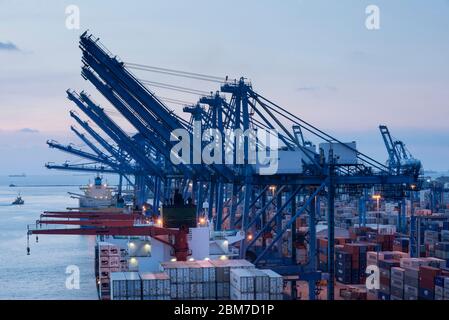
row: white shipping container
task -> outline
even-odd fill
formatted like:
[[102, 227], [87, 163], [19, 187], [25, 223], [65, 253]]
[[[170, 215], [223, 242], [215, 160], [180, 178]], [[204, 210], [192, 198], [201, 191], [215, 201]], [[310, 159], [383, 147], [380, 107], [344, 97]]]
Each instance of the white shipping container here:
[[198, 265], [201, 267], [202, 275], [202, 281], [200, 282], [215, 282], [216, 280], [216, 270], [214, 266], [210, 261], [206, 261], [202, 260], [203, 261], [197, 261]]
[[403, 280], [397, 279], [393, 279], [392, 277], [391, 282], [391, 286], [397, 288], [401, 288], [401, 290], [404, 286], [404, 284]]
[[418, 296], [413, 294], [409, 294], [405, 293], [404, 296], [404, 300], [418, 300]]
[[249, 271], [253, 274], [254, 278], [254, 292], [257, 293], [269, 293], [270, 289], [270, 279], [268, 275], [264, 272], [260, 270], [256, 269], [250, 269], [247, 271]]
[[175, 284], [171, 284], [170, 287], [170, 295], [171, 299], [176, 299], [178, 298], [177, 285]]
[[125, 273], [121, 272], [112, 272], [110, 276], [110, 291], [111, 289], [110, 297], [111, 295], [111, 300], [122, 300], [126, 299], [127, 295], [127, 289], [126, 287], [127, 283]]
[[397, 267], [392, 267], [391, 270], [391, 278], [394, 279], [402, 280], [404, 279], [405, 271], [403, 268]]
[[256, 293], [255, 296], [255, 300], [259, 300], [257, 301], [264, 300], [268, 300], [270, 299], [270, 295], [267, 291], [267, 293]]
[[188, 283], [189, 281], [189, 269], [186, 263], [187, 262], [178, 261], [174, 261], [176, 262], [164, 262], [160, 264], [160, 268], [162, 272], [163, 271], [167, 272], [169, 276], [172, 283]]
[[203, 295], [204, 299], [211, 300], [216, 299], [216, 283], [214, 282], [207, 282], [203, 283]]
[[429, 257], [425, 258], [428, 264], [426, 265], [429, 265], [433, 267], [440, 268], [445, 268], [446, 266], [446, 261], [442, 259], [433, 257]]
[[445, 300], [449, 300], [449, 288], [444, 288], [443, 292], [444, 298]]
[[283, 277], [275, 272], [269, 269], [260, 270], [269, 276], [269, 290], [270, 294], [278, 294], [283, 292]]
[[231, 285], [230, 296], [231, 300], [254, 300], [255, 298], [254, 293], [245, 293], [241, 292], [236, 288], [232, 286]]
[[416, 269], [420, 267], [418, 266], [424, 265], [428, 265], [428, 264], [425, 259], [419, 258], [403, 258], [401, 259], [400, 260], [400, 267], [403, 268], [412, 268]]
[[189, 284], [190, 283], [196, 283], [201, 281], [200, 276], [201, 271], [199, 265], [194, 261], [189, 261], [182, 263], [188, 268], [187, 275]]
[[189, 293], [190, 291], [190, 298], [195, 299], [201, 299], [203, 295], [203, 285], [200, 283], [191, 283]]
[[444, 277], [444, 288], [445, 288], [449, 289], [449, 277]]
[[283, 300], [283, 294], [281, 293], [277, 294], [270, 294], [270, 298], [268, 299], [273, 300]]
[[367, 260], [375, 263], [371, 263], [374, 265], [377, 265], [377, 260], [378, 254], [377, 252], [369, 251], [367, 253]]
[[184, 284], [183, 286], [182, 284], [183, 291], [183, 295], [184, 299], [190, 299], [191, 297], [190, 289], [188, 284]]
[[142, 294], [145, 298], [145, 296], [166, 296], [170, 295], [170, 283], [169, 276], [165, 273], [139, 273], [142, 280]]
[[187, 299], [184, 296], [184, 285], [182, 284], [177, 284], [176, 287], [176, 293], [177, 291], [176, 298], [179, 299]]
[[418, 296], [418, 289], [419, 288], [415, 287], [405, 284], [404, 286], [404, 290], [405, 294], [414, 295], [414, 296]]
[[176, 275], [175, 282], [178, 283], [189, 283], [189, 278], [190, 274], [188, 266], [182, 265], [180, 267], [176, 268]]
[[216, 285], [216, 291], [217, 299], [229, 299], [230, 295], [230, 287], [231, 287], [229, 282], [217, 282]]
[[127, 296], [129, 299], [136, 298], [141, 299], [142, 292], [142, 288], [141, 279], [138, 272], [125, 272], [126, 280], [127, 286], [126, 284], [127, 292]]
[[143, 299], [141, 300], [171, 300], [171, 296], [170, 295], [166, 296], [162, 296], [156, 295], [158, 296], [143, 296]]
[[231, 288], [233, 287], [240, 292], [245, 293], [254, 292], [254, 275], [249, 270], [243, 269], [231, 269], [230, 276], [230, 282]]

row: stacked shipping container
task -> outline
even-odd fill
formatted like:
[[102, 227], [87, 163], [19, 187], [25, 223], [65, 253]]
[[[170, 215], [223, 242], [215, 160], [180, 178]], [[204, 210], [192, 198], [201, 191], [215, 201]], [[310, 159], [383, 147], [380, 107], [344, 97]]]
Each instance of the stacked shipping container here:
[[104, 242], [99, 242], [97, 247], [98, 253], [96, 256], [98, 257], [98, 279], [100, 288], [99, 290], [100, 298], [104, 300], [110, 299], [110, 273], [115, 272], [125, 271], [128, 269], [128, 265], [127, 261], [125, 257], [125, 252], [117, 246], [110, 243]]
[[338, 250], [336, 253], [336, 280], [345, 284], [359, 284], [364, 283], [366, 278], [367, 256], [367, 252], [377, 249], [377, 244], [367, 243], [348, 243], [343, 245], [343, 248]]
[[169, 262], [161, 263], [162, 273], [115, 272], [111, 274], [111, 298], [117, 300], [165, 300], [169, 299], [198, 300], [226, 299], [245, 300], [282, 300], [283, 282], [283, 277], [271, 270], [257, 270], [254, 265], [245, 260], [214, 260], [208, 261]]
[[169, 276], [165, 273], [140, 273], [140, 276], [142, 284], [142, 300], [170, 300], [170, 280]]

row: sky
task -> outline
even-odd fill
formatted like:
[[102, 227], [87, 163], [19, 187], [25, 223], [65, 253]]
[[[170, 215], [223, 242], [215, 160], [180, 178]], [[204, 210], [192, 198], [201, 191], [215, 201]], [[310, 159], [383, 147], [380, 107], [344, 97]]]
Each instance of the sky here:
[[[83, 145], [68, 129], [73, 123], [68, 112], [76, 107], [66, 99], [66, 89], [85, 90], [106, 108], [113, 110], [87, 81], [80, 77], [81, 55], [78, 45], [78, 36], [87, 29], [124, 61], [234, 78], [245, 77], [251, 81], [254, 90], [311, 123], [345, 141], [357, 141], [359, 150], [383, 162], [388, 158], [378, 128], [379, 124], [387, 124], [394, 137], [405, 142], [411, 153], [423, 162], [425, 169], [445, 171], [449, 169], [449, 0], [326, 0], [229, 0], [225, 1], [197, 0], [106, 1], [78, 0], [65, 1], [0, 0], [0, 151], [2, 155], [0, 174], [23, 172], [39, 174], [46, 172], [44, 162], [79, 161], [46, 146], [45, 141], [51, 139]], [[154, 81], [168, 82], [206, 91], [217, 90], [216, 84], [168, 78], [155, 74], [145, 73], [138, 76]], [[368, 30], [365, 25], [367, 15], [365, 10], [368, 5], [377, 5], [380, 10], [380, 30]], [[66, 29], [66, 7], [73, 4], [80, 8], [80, 30]], [[198, 100], [196, 96], [155, 89], [159, 95], [194, 102]], [[110, 115], [128, 130], [133, 130], [115, 114]], [[180, 106], [172, 106], [178, 112]]]

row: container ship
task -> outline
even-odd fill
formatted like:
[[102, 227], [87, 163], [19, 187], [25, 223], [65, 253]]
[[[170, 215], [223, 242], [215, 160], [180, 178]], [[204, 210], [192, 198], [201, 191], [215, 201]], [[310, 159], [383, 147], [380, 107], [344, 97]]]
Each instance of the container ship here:
[[89, 209], [95, 210], [114, 207], [117, 205], [117, 196], [112, 195], [115, 189], [116, 188], [110, 187], [105, 183], [103, 183], [102, 177], [98, 176], [94, 178], [94, 183], [89, 183], [87, 186], [79, 188], [84, 194], [69, 193], [72, 198], [77, 198], [79, 202], [79, 208], [84, 210]]

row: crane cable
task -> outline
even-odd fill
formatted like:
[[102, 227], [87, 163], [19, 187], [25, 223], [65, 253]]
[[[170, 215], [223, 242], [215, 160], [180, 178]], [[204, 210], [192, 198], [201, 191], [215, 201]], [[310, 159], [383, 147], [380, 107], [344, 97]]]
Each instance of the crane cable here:
[[195, 89], [179, 86], [172, 85], [164, 83], [152, 81], [141, 79], [139, 79], [139, 81], [146, 85], [148, 85], [165, 89], [188, 93], [201, 96], [210, 95], [210, 92], [203, 91]]
[[205, 81], [213, 82], [218, 83], [223, 83], [227, 81], [227, 77], [222, 77], [214, 76], [198, 73], [184, 71], [166, 68], [152, 66], [134, 63], [124, 63], [127, 68], [145, 71], [159, 73], [168, 75], [188, 78]]

